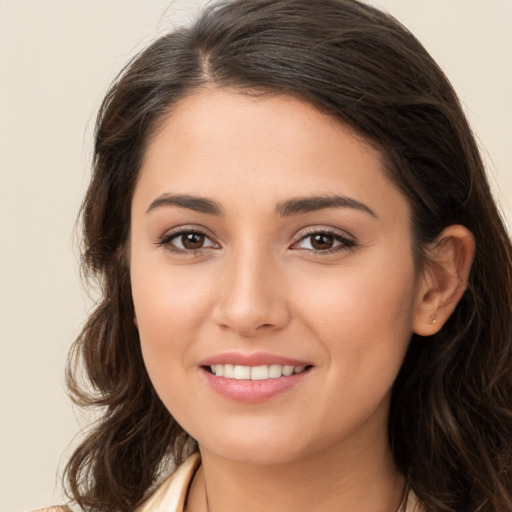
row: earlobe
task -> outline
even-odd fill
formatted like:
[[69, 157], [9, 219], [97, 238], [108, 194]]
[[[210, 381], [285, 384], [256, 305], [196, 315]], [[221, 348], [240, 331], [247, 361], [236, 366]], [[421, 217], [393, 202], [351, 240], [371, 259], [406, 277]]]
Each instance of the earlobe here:
[[475, 242], [472, 233], [462, 225], [452, 225], [443, 230], [435, 244], [429, 250], [429, 260], [426, 265], [418, 290], [417, 300], [413, 322], [413, 330], [416, 334], [427, 336], [437, 333], [448, 319], [454, 310], [466, 289], [475, 250]]

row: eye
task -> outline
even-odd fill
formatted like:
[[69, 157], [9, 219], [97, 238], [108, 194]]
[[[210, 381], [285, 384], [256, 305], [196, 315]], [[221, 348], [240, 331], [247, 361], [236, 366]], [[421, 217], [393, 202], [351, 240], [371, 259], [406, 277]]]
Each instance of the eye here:
[[214, 242], [203, 232], [196, 230], [180, 230], [179, 232], [175, 232], [165, 235], [159, 242], [160, 245], [165, 246], [170, 250], [177, 252], [195, 252], [210, 248], [218, 248], [219, 246]]
[[299, 249], [321, 253], [330, 253], [345, 250], [355, 246], [355, 241], [350, 238], [339, 233], [335, 233], [327, 230], [318, 231], [312, 232], [304, 236], [292, 246], [292, 249]]

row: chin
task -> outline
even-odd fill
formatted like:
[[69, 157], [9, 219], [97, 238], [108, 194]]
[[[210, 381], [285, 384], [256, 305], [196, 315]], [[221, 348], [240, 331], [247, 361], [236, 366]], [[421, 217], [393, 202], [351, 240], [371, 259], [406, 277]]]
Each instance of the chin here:
[[206, 453], [210, 453], [215, 456], [232, 462], [244, 465], [256, 465], [267, 466], [285, 464], [301, 458], [304, 454], [294, 446], [285, 446], [281, 445], [277, 447], [270, 443], [263, 444], [261, 443], [256, 444], [240, 443], [228, 443], [222, 446], [215, 446], [211, 448], [208, 446], [204, 446], [199, 443], [199, 447], [202, 454]]
[[274, 428], [269, 430], [262, 428], [249, 429], [244, 428], [225, 430], [215, 435], [213, 428], [204, 436], [199, 435], [196, 439], [202, 454], [207, 454], [241, 464], [268, 465], [286, 464], [312, 454], [315, 450], [321, 448], [304, 437], [302, 433], [289, 429], [278, 429]]

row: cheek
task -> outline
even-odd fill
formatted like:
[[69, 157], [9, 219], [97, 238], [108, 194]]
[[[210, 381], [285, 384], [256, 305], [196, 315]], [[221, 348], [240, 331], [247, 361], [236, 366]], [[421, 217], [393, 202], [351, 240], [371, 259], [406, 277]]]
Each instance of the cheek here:
[[351, 378], [357, 373], [394, 380], [396, 374], [400, 367], [412, 333], [414, 306], [414, 268], [411, 258], [389, 265], [387, 258], [378, 264], [366, 265], [362, 268], [358, 266], [345, 269], [337, 278], [317, 279], [310, 293], [300, 293], [304, 298], [304, 316], [326, 348], [333, 365]]
[[353, 265], [337, 272], [314, 275], [311, 277], [309, 285], [305, 283], [300, 295], [305, 299], [306, 307], [334, 325], [341, 327], [348, 321], [357, 320], [362, 328], [369, 327], [373, 324], [387, 322], [392, 325], [398, 322], [411, 320], [415, 278], [412, 262], [407, 261], [390, 264]]
[[152, 380], [156, 377], [156, 373], [165, 374], [166, 370], [185, 360], [187, 356], [187, 350], [201, 322], [204, 308], [204, 296], [197, 284], [185, 275], [178, 275], [167, 266], [159, 263], [152, 264], [151, 260], [139, 261], [135, 253], [131, 263], [131, 273], [132, 293], [135, 311], [144, 359]]
[[334, 286], [332, 280], [327, 280], [321, 288], [323, 292], [320, 300], [319, 288], [313, 288], [317, 292], [307, 294], [308, 301], [303, 304], [308, 327], [323, 348], [326, 377], [324, 384], [325, 393], [317, 396], [318, 409], [331, 412], [323, 417], [323, 423], [326, 429], [335, 433], [347, 422], [355, 428], [378, 411], [387, 411], [391, 389], [402, 364], [412, 333], [413, 296], [414, 292], [413, 269], [411, 264], [410, 272], [402, 267], [398, 270], [381, 271], [376, 267], [370, 271], [344, 272], [343, 280]]
[[[132, 252], [130, 270], [133, 300], [139, 325], [142, 330], [147, 329], [154, 332], [171, 333], [182, 324], [190, 322], [199, 316], [205, 305], [207, 279], [197, 266], [174, 266], [169, 264], [162, 249], [157, 249], [153, 251], [135, 248]], [[161, 327], [165, 327], [165, 332], [160, 331]]]
[[176, 417], [180, 417], [180, 411], [186, 411], [188, 401], [185, 393], [176, 391], [182, 391], [185, 380], [184, 370], [191, 365], [190, 348], [193, 344], [194, 333], [197, 328], [198, 307], [191, 307], [191, 303], [197, 305], [199, 299], [193, 288], [176, 278], [172, 279], [168, 272], [159, 272], [146, 266], [141, 272], [135, 263], [132, 267], [132, 293], [137, 320], [143, 360], [154, 388], [168, 410]]
[[205, 328], [209, 329], [212, 305], [216, 296], [216, 282], [208, 265], [171, 266], [161, 254], [153, 257], [146, 252], [138, 254], [133, 250], [131, 265], [132, 292], [143, 358], [150, 378], [159, 396], [176, 418], [180, 418], [187, 410], [187, 393], [183, 393], [183, 385], [197, 372], [198, 352], [198, 340], [206, 338], [202, 334]]

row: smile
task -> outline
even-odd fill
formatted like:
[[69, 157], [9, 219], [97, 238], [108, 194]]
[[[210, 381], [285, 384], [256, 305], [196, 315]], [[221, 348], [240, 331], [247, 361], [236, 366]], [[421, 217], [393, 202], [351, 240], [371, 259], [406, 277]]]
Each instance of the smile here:
[[291, 392], [311, 374], [315, 366], [306, 360], [296, 359], [274, 354], [260, 353], [246, 354], [231, 352], [216, 355], [202, 361], [199, 366], [208, 386], [217, 394], [228, 400], [238, 402], [244, 402], [248, 404], [260, 403], [286, 392]]
[[274, 364], [269, 365], [249, 366], [226, 364], [214, 364], [209, 367], [212, 374], [218, 377], [223, 377], [227, 379], [244, 380], [261, 380], [276, 379], [282, 377], [287, 377], [304, 372], [307, 366], [297, 366]]

